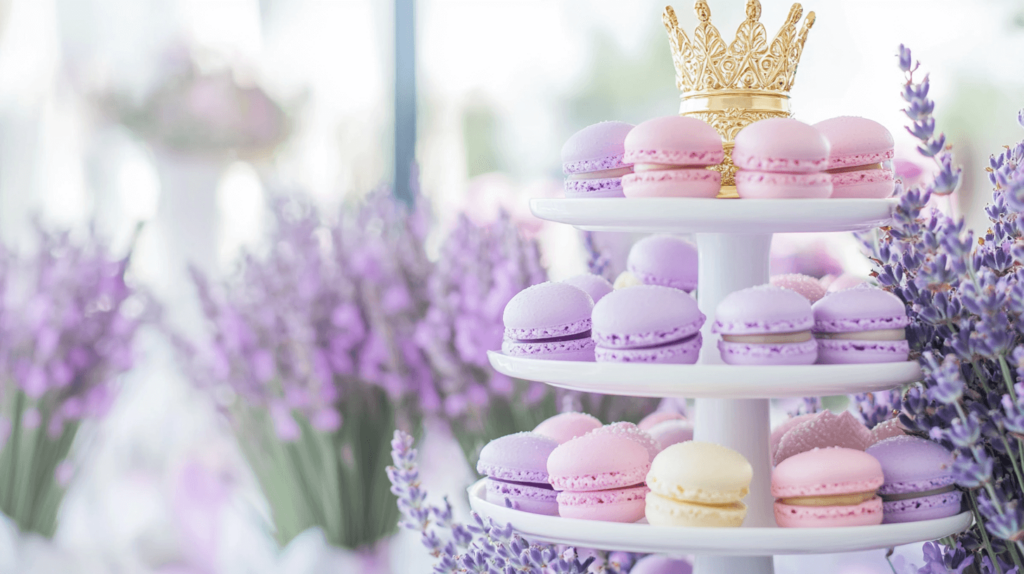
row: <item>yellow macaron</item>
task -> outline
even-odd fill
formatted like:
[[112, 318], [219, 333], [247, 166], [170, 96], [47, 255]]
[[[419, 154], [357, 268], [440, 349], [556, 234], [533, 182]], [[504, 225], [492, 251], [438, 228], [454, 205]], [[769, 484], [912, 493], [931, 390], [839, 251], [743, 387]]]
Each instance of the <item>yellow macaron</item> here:
[[650, 491], [646, 499], [646, 516], [649, 523], [656, 526], [712, 527], [739, 527], [746, 516], [747, 507], [741, 500], [748, 494], [753, 471], [749, 462], [736, 451], [716, 444], [690, 441], [673, 445], [660, 452], [653, 461], [646, 481]]

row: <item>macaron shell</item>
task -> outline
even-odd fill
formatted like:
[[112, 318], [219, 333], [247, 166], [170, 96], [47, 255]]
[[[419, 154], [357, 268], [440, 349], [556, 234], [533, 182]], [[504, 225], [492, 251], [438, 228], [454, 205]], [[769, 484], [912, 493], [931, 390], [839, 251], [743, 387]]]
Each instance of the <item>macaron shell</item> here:
[[651, 469], [647, 476], [647, 484], [655, 494], [674, 500], [694, 502], [699, 504], [720, 505], [738, 502], [749, 493], [749, 486], [753, 476], [753, 470], [749, 462], [739, 453], [726, 447], [707, 442], [687, 441], [670, 446], [659, 453], [651, 464]]
[[676, 343], [647, 348], [627, 349], [621, 349], [607, 348], [599, 346], [595, 347], [595, 362], [608, 362], [682, 364], [695, 364], [699, 358], [700, 349], [703, 343], [703, 336], [699, 333], [694, 337]]
[[783, 274], [770, 277], [770, 284], [775, 286], [794, 291], [805, 297], [812, 304], [825, 296], [826, 290], [817, 279], [806, 275], [798, 274]]
[[640, 443], [630, 438], [611, 433], [596, 434], [592, 432], [559, 445], [549, 456], [547, 462], [550, 483], [557, 490], [567, 490], [575, 492], [603, 490], [632, 486], [643, 483], [650, 466], [650, 459], [647, 449]]
[[621, 121], [607, 121], [588, 126], [572, 135], [565, 143], [560, 151], [563, 164], [563, 173], [567, 174], [615, 169], [629, 165], [623, 162], [625, 138], [634, 126]]
[[809, 341], [794, 343], [766, 344], [736, 343], [719, 340], [718, 346], [723, 362], [732, 365], [810, 365], [816, 362], [818, 355], [818, 346], [815, 339]]
[[907, 340], [891, 341], [865, 341], [838, 339], [818, 339], [818, 364], [851, 364], [905, 362], [909, 357], [909, 344]]
[[622, 179], [623, 193], [626, 198], [681, 197], [688, 198], [715, 198], [720, 191], [721, 183], [721, 174], [716, 171], [705, 169], [674, 169], [637, 172], [625, 175]]
[[597, 418], [585, 413], [569, 412], [559, 414], [542, 421], [533, 431], [534, 433], [551, 438], [561, 445], [574, 438], [582, 436], [595, 429], [599, 428], [603, 425]]
[[772, 473], [771, 492], [774, 497], [781, 498], [820, 496], [869, 492], [877, 490], [884, 482], [881, 464], [872, 456], [862, 451], [845, 448], [825, 448], [804, 452], [788, 458], [777, 465]]
[[564, 491], [557, 494], [559, 516], [566, 518], [626, 523], [636, 522], [644, 517], [645, 499], [648, 493], [648, 488], [643, 485], [620, 489], [585, 492]]
[[790, 457], [819, 448], [838, 447], [863, 451], [873, 443], [871, 432], [848, 411], [844, 411], [837, 415], [826, 409], [788, 429], [772, 450], [772, 464], [777, 466]]
[[602, 434], [609, 433], [628, 438], [640, 444], [647, 450], [650, 460], [653, 460], [661, 450], [656, 440], [648, 433], [642, 430], [636, 425], [630, 422], [625, 421], [621, 421], [605, 425], [592, 431], [591, 434]]
[[906, 500], [887, 502], [883, 502], [883, 524], [912, 522], [950, 517], [960, 513], [962, 505], [962, 491], [955, 490], [950, 492]]
[[521, 432], [497, 438], [489, 442], [480, 452], [476, 469], [480, 474], [506, 481], [525, 483], [548, 483], [547, 461], [551, 453], [558, 447], [558, 443], [547, 437], [532, 432]]
[[627, 270], [644, 284], [665, 286], [690, 292], [697, 288], [698, 280], [698, 252], [694, 244], [678, 236], [659, 234], [646, 237], [638, 241], [632, 246], [627, 259]]
[[654, 526], [693, 527], [741, 527], [748, 509], [744, 503], [738, 502], [717, 506], [706, 505], [675, 500], [652, 492], [647, 495], [645, 513], [648, 523]]
[[658, 285], [640, 285], [627, 289], [616, 290], [602, 299], [593, 311], [593, 336], [598, 345], [606, 349], [634, 349], [674, 343], [698, 332], [706, 319], [700, 311], [695, 300], [683, 291]]
[[613, 178], [585, 179], [566, 179], [564, 184], [565, 196], [568, 198], [624, 198], [624, 196], [621, 176]]
[[874, 445], [886, 439], [898, 436], [903, 436], [907, 434], [900, 424], [898, 418], [894, 418], [878, 423], [871, 431]]
[[638, 560], [629, 571], [630, 574], [692, 574], [692, 566], [689, 561], [680, 558], [676, 558], [660, 555], [648, 555]]
[[907, 327], [909, 323], [905, 305], [896, 295], [875, 287], [863, 285], [857, 287], [833, 292], [813, 305], [814, 332], [853, 332], [871, 330], [881, 330]]
[[753, 123], [744, 128], [736, 135], [732, 158], [735, 166], [741, 170], [750, 170], [791, 173], [807, 173], [823, 171], [828, 164], [829, 143], [814, 127], [791, 118], [770, 118]]
[[826, 173], [773, 173], [761, 171], [751, 171], [741, 170], [736, 173], [735, 178], [737, 194], [743, 199], [822, 199], [831, 197], [833, 192], [833, 185], [831, 176]]
[[877, 496], [860, 504], [852, 506], [824, 506], [818, 507], [789, 505], [778, 502], [774, 503], [774, 511], [777, 525], [781, 527], [810, 528], [857, 526], [879, 525], [883, 522], [882, 500]]
[[832, 198], [870, 198], [879, 199], [891, 197], [895, 189], [894, 173], [890, 169], [871, 169], [831, 174], [833, 189]]
[[946, 448], [935, 442], [915, 436], [903, 435], [884, 440], [870, 447], [866, 452], [880, 462], [886, 481], [879, 490], [879, 494], [903, 494], [928, 491], [947, 486], [954, 483], [952, 472], [953, 456]]
[[663, 422], [671, 420], [686, 420], [685, 416], [676, 412], [664, 410], [658, 410], [644, 417], [637, 425], [640, 430], [648, 431], [653, 427]]
[[506, 355], [525, 358], [543, 360], [555, 360], [593, 362], [595, 358], [594, 352], [595, 344], [593, 340], [588, 338], [566, 341], [539, 343], [518, 343], [505, 340], [502, 345], [502, 353]]
[[882, 124], [866, 118], [854, 116], [841, 116], [821, 121], [813, 125], [830, 144], [830, 154], [829, 169], [863, 165], [882, 162], [894, 158], [894, 141], [892, 135]]
[[795, 292], [770, 285], [762, 285], [733, 292], [726, 296], [718, 305], [712, 332], [731, 335], [747, 335], [771, 333], [789, 333], [810, 330], [814, 324], [811, 306], [807, 299]]
[[606, 295], [612, 292], [614, 289], [613, 285], [605, 278], [594, 274], [584, 273], [564, 280], [561, 282], [577, 287], [590, 295], [595, 304]]
[[509, 483], [490, 478], [486, 479], [486, 501], [501, 506], [505, 506], [505, 498], [509, 499], [515, 509], [525, 512], [553, 516], [558, 516], [558, 505], [556, 499], [557, 492], [552, 489], [522, 484]]
[[556, 282], [546, 282], [523, 289], [511, 299], [503, 311], [503, 321], [505, 328], [505, 338], [516, 340], [553, 338], [585, 332], [591, 328], [590, 316], [593, 308], [593, 300], [586, 292], [569, 284]]
[[661, 450], [673, 445], [684, 442], [693, 440], [694, 429], [693, 424], [685, 420], [667, 420], [653, 426], [648, 432], [657, 442]]
[[624, 140], [625, 156], [627, 163], [648, 163], [670, 165], [690, 165], [705, 166], [716, 165], [724, 161], [724, 151], [721, 136], [711, 125], [699, 119], [676, 115], [654, 118], [641, 123], [631, 130]]
[[781, 423], [771, 431], [769, 439], [770, 445], [770, 457], [773, 461], [784, 435], [792, 429], [806, 421], [816, 418], [819, 413], [809, 413], [787, 419]]

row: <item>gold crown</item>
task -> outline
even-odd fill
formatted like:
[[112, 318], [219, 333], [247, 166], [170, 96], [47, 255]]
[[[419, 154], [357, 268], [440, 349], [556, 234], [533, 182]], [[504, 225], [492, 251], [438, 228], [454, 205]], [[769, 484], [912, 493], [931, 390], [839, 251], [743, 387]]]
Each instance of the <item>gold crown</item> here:
[[694, 9], [699, 21], [691, 39], [680, 27], [672, 6], [666, 6], [662, 19], [668, 32], [676, 74], [677, 85], [681, 92], [680, 114], [697, 117], [715, 127], [724, 140], [726, 159], [717, 169], [723, 172], [721, 197], [734, 197], [734, 169], [731, 159], [733, 139], [738, 132], [749, 124], [762, 119], [791, 116], [788, 93], [792, 86], [808, 32], [815, 22], [815, 12], [809, 12], [802, 26], [797, 28], [804, 10], [799, 3], [793, 5], [784, 23], [770, 43], [764, 27], [760, 22], [761, 6], [759, 0], [746, 0], [746, 19], [740, 24], [733, 42], [727, 45], [716, 27], [710, 22], [711, 14], [706, 0], [696, 0]]

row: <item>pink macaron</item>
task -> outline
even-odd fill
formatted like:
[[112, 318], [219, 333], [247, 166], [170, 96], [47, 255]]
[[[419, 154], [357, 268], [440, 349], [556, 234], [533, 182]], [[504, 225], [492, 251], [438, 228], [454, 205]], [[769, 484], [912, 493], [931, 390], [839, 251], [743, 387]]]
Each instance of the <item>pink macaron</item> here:
[[738, 170], [735, 177], [737, 192], [742, 199], [754, 199], [828, 198], [832, 192], [831, 176], [824, 172], [828, 164], [829, 142], [812, 126], [791, 118], [771, 118], [750, 124], [736, 135], [732, 158]]
[[832, 176], [833, 192], [831, 198], [885, 198], [892, 195], [895, 185], [894, 171], [892, 165], [894, 154], [894, 141], [890, 132], [878, 122], [866, 118], [850, 116], [843, 116], [821, 121], [814, 126], [831, 143], [827, 172]]
[[623, 197], [622, 176], [633, 172], [629, 162], [624, 161], [624, 140], [634, 125], [618, 121], [606, 121], [586, 127], [569, 138], [562, 147], [561, 154], [565, 178], [565, 196], [571, 198], [608, 198]]
[[720, 190], [721, 173], [706, 168], [720, 163], [725, 159], [721, 137], [709, 124], [695, 118], [675, 115], [656, 118], [641, 123], [630, 132], [625, 141], [625, 162], [633, 164], [634, 173], [622, 177], [625, 197], [692, 197], [715, 198]]
[[876, 493], [885, 481], [882, 468], [878, 460], [862, 451], [843, 448], [827, 448], [812, 450], [790, 457], [778, 465], [773, 471], [771, 491], [776, 500], [774, 510], [777, 524], [782, 527], [812, 528], [875, 525], [881, 524], [883, 519], [882, 500]]
[[682, 414], [674, 411], [660, 410], [652, 413], [646, 416], [637, 424], [638, 428], [645, 431], [649, 431], [654, 426], [662, 422], [672, 420], [686, 420], [686, 417]]
[[770, 278], [770, 284], [794, 291], [804, 296], [812, 304], [816, 302], [825, 296], [826, 290], [822, 285], [818, 279], [806, 275], [792, 274], [775, 275]]
[[540, 423], [533, 432], [550, 438], [561, 444], [573, 439], [584, 435], [591, 431], [601, 427], [602, 423], [597, 418], [585, 413], [571, 412], [566, 412], [551, 417]]
[[647, 449], [633, 438], [614, 432], [591, 432], [581, 437], [573, 439], [557, 447], [548, 458], [547, 465], [549, 479], [557, 494], [558, 509], [560, 517], [615, 522], [635, 522], [644, 517], [646, 496], [649, 490], [644, 482], [650, 467], [650, 456]]

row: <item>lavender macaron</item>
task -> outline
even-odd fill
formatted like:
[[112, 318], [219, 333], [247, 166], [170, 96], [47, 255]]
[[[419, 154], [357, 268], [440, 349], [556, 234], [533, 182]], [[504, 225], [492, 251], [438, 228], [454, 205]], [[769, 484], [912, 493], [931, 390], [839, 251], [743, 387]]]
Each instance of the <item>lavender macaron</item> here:
[[817, 356], [817, 345], [811, 333], [814, 322], [810, 303], [805, 297], [794, 291], [770, 285], [762, 285], [734, 292], [722, 299], [717, 308], [712, 331], [723, 336], [718, 346], [724, 363], [738, 365], [805, 365], [814, 363]]
[[932, 441], [907, 435], [885, 439], [868, 448], [866, 452], [876, 458], [882, 466], [885, 484], [877, 491], [883, 502], [883, 523], [898, 523], [937, 519], [955, 515], [960, 512], [962, 493], [955, 488], [952, 471], [953, 456], [945, 447]]
[[502, 350], [505, 355], [536, 359], [592, 361], [594, 357], [594, 343], [591, 337], [591, 313], [594, 306], [590, 295], [577, 287], [564, 283], [546, 282], [525, 289], [512, 298], [506, 306], [503, 315], [505, 329]]
[[562, 282], [579, 288], [589, 294], [595, 304], [602, 298], [614, 289], [613, 285], [606, 278], [594, 274], [586, 273], [563, 280]]
[[486, 477], [486, 500], [505, 507], [505, 499], [509, 500], [516, 509], [535, 514], [558, 516], [557, 494], [550, 484], [547, 468], [548, 457], [558, 446], [558, 442], [548, 437], [533, 432], [523, 432], [494, 439], [481, 450], [476, 470]]
[[702, 341], [700, 329], [706, 319], [698, 308], [696, 301], [686, 293], [677, 289], [656, 285], [641, 285], [614, 291], [603, 298], [593, 311], [593, 335], [596, 345], [596, 360], [600, 362], [646, 362], [692, 364], [697, 361]]
[[814, 335], [818, 342], [819, 352], [818, 362], [824, 364], [877, 363], [906, 361], [909, 356], [909, 345], [906, 339], [905, 328], [909, 323], [905, 306], [899, 298], [884, 290], [865, 285], [832, 293], [814, 304]]
[[696, 245], [680, 237], [671, 235], [652, 235], [642, 239], [632, 246], [627, 261], [627, 270], [643, 284], [660, 285], [691, 292], [698, 287], [698, 255]]
[[633, 128], [633, 124], [617, 121], [605, 121], [582, 129], [569, 138], [562, 147], [561, 155], [565, 180], [565, 195], [569, 198], [614, 198], [623, 197], [622, 177], [633, 172], [631, 164], [624, 162], [624, 142], [627, 135]]

